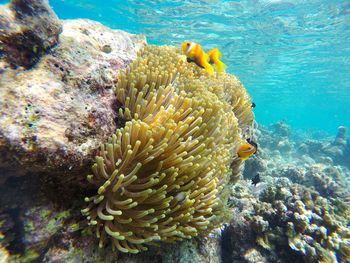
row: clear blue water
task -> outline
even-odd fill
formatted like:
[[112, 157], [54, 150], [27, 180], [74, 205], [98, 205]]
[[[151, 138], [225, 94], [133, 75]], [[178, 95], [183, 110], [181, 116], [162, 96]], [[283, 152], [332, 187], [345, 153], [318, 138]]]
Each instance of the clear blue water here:
[[178, 45], [185, 40], [195, 41], [202, 44], [205, 48], [219, 47], [223, 54], [223, 60], [228, 66], [228, 72], [236, 74], [246, 87], [257, 105], [255, 110], [258, 123], [269, 124], [283, 119], [295, 129], [310, 130], [319, 130], [334, 133], [339, 125], [350, 126], [350, 1], [346, 0], [246, 0], [242, 1], [218, 0], [176, 0], [172, 1], [158, 0], [107, 0], [103, 1], [85, 0], [51, 0], [50, 3], [61, 19], [86, 18], [97, 20], [108, 26], [147, 36], [149, 43]]

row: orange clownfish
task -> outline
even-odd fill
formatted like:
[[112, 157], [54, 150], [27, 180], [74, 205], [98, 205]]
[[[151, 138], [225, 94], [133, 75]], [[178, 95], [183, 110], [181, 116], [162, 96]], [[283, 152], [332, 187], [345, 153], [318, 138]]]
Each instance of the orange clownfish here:
[[218, 48], [213, 48], [208, 52], [209, 60], [210, 58], [210, 63], [213, 63], [215, 65], [217, 73], [218, 72], [224, 72], [226, 67], [226, 66], [220, 59], [222, 55]]
[[224, 72], [226, 67], [226, 66], [220, 59], [222, 55], [221, 54], [218, 48], [214, 48], [207, 53], [206, 54], [202, 47], [199, 44], [192, 42], [187, 41], [182, 43], [182, 48], [189, 61], [193, 61], [199, 66], [205, 69], [209, 74], [213, 74], [214, 70], [211, 64], [214, 64], [217, 72]]
[[189, 42], [187, 41], [182, 43], [182, 48], [188, 60], [193, 61], [199, 66], [205, 69], [209, 74], [213, 74], [214, 72], [213, 68], [209, 63], [209, 58], [208, 54], [206, 54], [202, 47], [198, 44], [193, 42]]
[[250, 156], [256, 153], [258, 147], [256, 143], [253, 141], [249, 139], [247, 139], [247, 143], [242, 144], [239, 149], [237, 154], [242, 160], [246, 160], [249, 159]]

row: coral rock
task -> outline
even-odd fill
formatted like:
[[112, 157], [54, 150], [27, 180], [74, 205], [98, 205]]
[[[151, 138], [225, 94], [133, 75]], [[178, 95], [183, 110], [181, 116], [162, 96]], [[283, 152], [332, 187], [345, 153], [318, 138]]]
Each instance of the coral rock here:
[[[109, 29], [97, 22], [86, 20], [73, 20], [63, 22], [63, 31], [60, 35], [60, 43], [51, 50], [49, 54], [45, 55], [34, 68], [24, 71], [20, 69], [4, 69], [0, 74], [0, 167], [37, 171], [48, 171], [60, 173], [68, 172], [72, 173], [86, 167], [95, 149], [113, 133], [117, 127], [117, 122], [115, 108], [116, 100], [113, 90], [114, 84], [117, 80], [117, 71], [125, 67], [136, 58], [137, 52], [145, 43], [145, 37], [132, 35], [122, 31]], [[106, 53], [105, 45], [109, 45], [109, 52]]]
[[0, 6], [0, 51], [3, 55], [6, 61], [10, 63], [11, 66], [22, 66], [26, 68], [32, 67], [48, 49], [57, 44], [58, 40], [58, 36], [62, 29], [60, 21], [50, 7], [47, 0], [15, 0], [5, 6]]
[[347, 130], [347, 128], [343, 126], [339, 126], [341, 127], [338, 127], [338, 132], [335, 139], [333, 143], [333, 145], [338, 145], [342, 146], [345, 145]]
[[289, 137], [291, 133], [291, 129], [290, 128], [285, 122], [281, 121], [276, 123], [272, 125], [271, 124], [271, 128], [274, 132], [276, 134], [282, 137]]

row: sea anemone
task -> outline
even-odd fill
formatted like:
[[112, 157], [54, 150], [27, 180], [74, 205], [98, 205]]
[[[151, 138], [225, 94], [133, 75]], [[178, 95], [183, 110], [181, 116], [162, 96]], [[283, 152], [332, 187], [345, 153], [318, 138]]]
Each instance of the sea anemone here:
[[251, 108], [250, 98], [236, 77], [226, 74], [209, 77], [205, 71], [194, 64], [188, 63], [177, 48], [164, 46], [146, 46], [127, 70], [120, 73], [116, 89], [119, 117], [126, 125], [117, 130], [108, 143], [103, 144], [92, 168], [93, 174], [87, 177], [89, 182], [96, 186], [97, 192], [95, 196], [84, 198], [88, 205], [82, 212], [86, 215], [90, 225], [94, 226], [102, 248], [106, 240], [111, 240], [113, 247], [122, 252], [136, 253], [147, 249], [146, 245], [159, 240], [166, 241], [174, 241], [192, 237], [202, 233], [207, 233], [224, 221], [227, 208], [224, 197], [230, 184], [238, 178], [241, 164], [240, 160], [233, 161], [239, 146], [243, 140], [242, 132], [252, 124], [254, 118]]

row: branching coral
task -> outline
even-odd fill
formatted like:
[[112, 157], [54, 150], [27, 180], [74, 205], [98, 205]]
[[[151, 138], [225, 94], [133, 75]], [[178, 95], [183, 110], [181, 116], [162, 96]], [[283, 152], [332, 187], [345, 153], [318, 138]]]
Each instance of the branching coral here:
[[302, 167], [297, 167], [291, 166], [283, 167], [275, 173], [288, 178], [293, 182], [301, 184], [317, 191], [322, 195], [328, 197], [341, 199], [347, 196], [349, 191], [347, 185], [347, 181], [343, 178], [342, 174], [343, 172], [340, 166], [329, 165], [321, 164], [316, 164], [311, 166], [307, 169]]
[[85, 198], [89, 205], [83, 212], [87, 217], [91, 225], [96, 226], [97, 235], [100, 239], [100, 247], [109, 238], [114, 247], [123, 252], [136, 253], [147, 249], [146, 245], [158, 240], [173, 241], [189, 238], [209, 231], [223, 221], [225, 206], [222, 200], [230, 178], [234, 181], [238, 178], [241, 161], [232, 161], [242, 140], [242, 129], [252, 124], [253, 118], [250, 99], [242, 85], [235, 77], [228, 75], [208, 76], [205, 71], [193, 64], [188, 64], [177, 48], [148, 46], [140, 53], [138, 58], [128, 69], [120, 74], [116, 90], [119, 107], [119, 117], [126, 121], [125, 127], [118, 129], [107, 144], [102, 145], [100, 153], [92, 168], [93, 174], [88, 176], [88, 180], [98, 188], [97, 195]]
[[350, 212], [350, 206], [336, 198], [328, 197], [323, 197], [316, 191], [298, 184], [294, 184], [285, 177], [274, 177], [266, 176], [256, 187], [246, 181], [242, 180], [232, 187], [232, 192], [229, 201], [235, 210], [234, 216], [229, 228], [224, 231], [224, 235], [232, 236], [229, 244], [231, 245], [229, 253], [235, 259], [239, 261], [247, 261], [249, 250], [253, 249], [263, 255], [259, 260], [267, 262], [348, 262], [350, 249], [350, 232], [349, 228]]
[[340, 201], [336, 200], [329, 200], [320, 196], [318, 192], [306, 188], [299, 185], [296, 185], [291, 188], [291, 196], [283, 194], [283, 188], [279, 189], [268, 188], [261, 198], [270, 203], [262, 202], [255, 205], [255, 209], [256, 215], [252, 218], [256, 225], [255, 230], [257, 234], [257, 242], [262, 246], [267, 249], [288, 244], [290, 248], [300, 253], [306, 262], [344, 262], [350, 257], [350, 247], [349, 243], [350, 233], [348, 226], [350, 211], [348, 206]]

